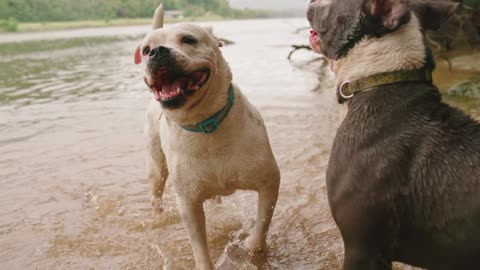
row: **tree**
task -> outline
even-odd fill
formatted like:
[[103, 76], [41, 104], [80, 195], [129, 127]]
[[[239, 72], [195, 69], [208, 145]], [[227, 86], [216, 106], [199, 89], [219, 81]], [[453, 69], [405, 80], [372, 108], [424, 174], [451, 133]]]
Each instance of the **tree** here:
[[[160, 2], [160, 0], [104, 0], [102, 1], [90, 0], [0, 0], [0, 20], [6, 20], [9, 18], [13, 18], [19, 21], [29, 22], [42, 21], [62, 21], [73, 20], [104, 19], [146, 17], [152, 16], [154, 10]], [[224, 16], [231, 16], [233, 11], [227, 0], [163, 0], [163, 4], [166, 10], [175, 10], [179, 9], [196, 16], [202, 15], [208, 12]]]

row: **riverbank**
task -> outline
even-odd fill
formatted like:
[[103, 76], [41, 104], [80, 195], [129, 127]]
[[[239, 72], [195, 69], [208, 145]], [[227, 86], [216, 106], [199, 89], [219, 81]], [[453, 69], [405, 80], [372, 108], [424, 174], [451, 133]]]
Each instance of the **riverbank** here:
[[463, 52], [459, 51], [461, 52], [456, 52], [456, 56], [449, 57], [450, 65], [448, 63], [446, 59], [439, 57], [436, 58], [436, 68], [433, 76], [435, 84], [439, 87], [440, 90], [445, 91], [452, 86], [461, 82], [466, 81], [480, 82], [480, 68], [477, 63], [480, 61], [480, 52]]
[[[11, 34], [0, 37], [1, 41], [12, 40], [27, 47], [0, 56], [0, 128], [2, 135], [0, 142], [0, 246], [7, 247], [0, 250], [1, 269], [194, 269], [190, 244], [176, 206], [176, 198], [169, 181], [163, 200], [165, 213], [152, 217], [149, 201], [149, 185], [145, 175], [144, 150], [142, 135], [145, 109], [152, 97], [144, 83], [142, 68], [133, 64], [133, 51], [142, 39], [131, 39], [131, 35], [139, 35], [150, 29], [149, 25]], [[290, 44], [303, 42], [309, 36], [294, 34], [294, 30], [305, 25], [306, 19], [288, 19], [228, 21], [209, 23], [217, 35], [235, 41], [235, 45], [221, 48], [243, 93], [261, 112], [269, 131], [271, 144], [282, 172], [282, 187], [268, 239], [270, 250], [262, 268], [279, 270], [294, 269], [339, 270], [342, 251], [340, 236], [330, 216], [324, 185], [325, 168], [336, 123], [329, 99], [310, 91], [316, 81], [315, 73], [296, 69], [286, 58]], [[257, 195], [252, 192], [238, 192], [222, 199], [222, 205], [206, 204], [209, 246], [214, 262], [223, 252], [225, 247], [236, 240], [235, 236], [250, 229], [250, 222], [255, 216]], [[311, 55], [298, 53], [295, 60], [308, 62]], [[106, 37], [117, 36], [118, 41], [105, 43]], [[233, 261], [242, 262], [234, 253], [227, 256]], [[66, 41], [84, 39], [83, 43], [70, 44]], [[43, 43], [42, 52], [35, 49]]]
[[[133, 52], [151, 25], [139, 25], [42, 32], [10, 33], [0, 35], [0, 126], [2, 133], [0, 142], [0, 238], [2, 269], [194, 269], [194, 263], [190, 244], [177, 209], [172, 183], [168, 181], [163, 200], [165, 212], [156, 216], [152, 215], [149, 201], [150, 187], [145, 175], [145, 153], [142, 137], [145, 108], [153, 97], [143, 82], [143, 69], [133, 64]], [[259, 110], [265, 121], [273, 150], [282, 173], [281, 189], [268, 239], [269, 251], [265, 261], [259, 261], [258, 268], [275, 270], [300, 269], [341, 270], [343, 247], [340, 234], [331, 216], [325, 189], [325, 174], [333, 138], [340, 120], [333, 85], [313, 93], [321, 63], [310, 64], [317, 55], [307, 50], [296, 52], [291, 62], [286, 59], [292, 44], [301, 44], [308, 40], [308, 31], [297, 33], [296, 29], [305, 28], [307, 23], [304, 17], [296, 19], [282, 19], [203, 22], [198, 24], [212, 26], [216, 35], [234, 41], [235, 45], [222, 47], [222, 51], [243, 93]], [[257, 195], [252, 192], [238, 192], [222, 199], [222, 204], [205, 203], [209, 246], [213, 261], [225, 254], [226, 260], [245, 264], [242, 269], [253, 269], [236, 252], [226, 253], [253, 224]], [[467, 103], [460, 99], [449, 100], [473, 115], [480, 107], [478, 103]], [[447, 87], [451, 78], [446, 62], [437, 61]], [[396, 265], [394, 270], [411, 270], [415, 268]], [[329, 72], [321, 82], [326, 85], [332, 78]], [[461, 63], [452, 58], [454, 70]]]
[[[0, 28], [0, 32], [36, 32], [40, 31], [63, 30], [87, 28], [94, 28], [107, 27], [120, 26], [141, 25], [150, 24], [152, 19], [150, 18], [122, 18], [124, 19], [99, 20], [66, 21], [52, 22], [21, 22], [17, 23], [16, 31], [8, 31], [5, 29]], [[166, 23], [189, 22], [218, 21], [225, 20], [233, 20], [234, 18], [220, 16], [219, 15], [210, 14], [198, 17], [188, 17], [180, 19], [166, 19]]]

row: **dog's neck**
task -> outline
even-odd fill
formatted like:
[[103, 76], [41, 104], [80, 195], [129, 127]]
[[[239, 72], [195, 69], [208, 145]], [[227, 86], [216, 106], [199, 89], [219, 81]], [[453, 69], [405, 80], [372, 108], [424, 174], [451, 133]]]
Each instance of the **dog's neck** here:
[[214, 74], [210, 74], [213, 76], [200, 92], [194, 95], [200, 95], [191, 100], [192, 102], [181, 108], [174, 110], [163, 110], [166, 117], [180, 125], [194, 125], [207, 119], [222, 109], [227, 103], [227, 98], [229, 86], [232, 82], [232, 75], [228, 64], [221, 58], [217, 63], [216, 69]]
[[425, 65], [426, 57], [426, 50], [423, 39], [423, 35], [417, 18], [412, 14], [411, 20], [394, 32], [385, 35], [379, 38], [369, 37], [365, 37], [349, 51], [346, 56], [333, 63], [332, 69], [336, 76], [336, 90], [344, 81], [352, 81], [368, 77], [375, 74], [403, 70], [420, 69]]

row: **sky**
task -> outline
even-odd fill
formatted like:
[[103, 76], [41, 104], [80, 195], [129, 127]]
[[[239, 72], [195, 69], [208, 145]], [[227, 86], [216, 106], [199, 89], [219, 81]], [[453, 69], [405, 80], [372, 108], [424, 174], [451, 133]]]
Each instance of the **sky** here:
[[284, 11], [295, 10], [305, 10], [307, 5], [311, 1], [307, 0], [229, 0], [232, 7], [237, 8], [265, 9], [270, 10]]

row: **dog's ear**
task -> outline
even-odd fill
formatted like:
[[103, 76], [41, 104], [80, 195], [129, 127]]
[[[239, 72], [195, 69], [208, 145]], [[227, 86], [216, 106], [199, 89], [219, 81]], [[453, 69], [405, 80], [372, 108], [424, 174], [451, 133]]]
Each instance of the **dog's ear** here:
[[220, 39], [215, 36], [215, 34], [213, 34], [213, 28], [210, 26], [205, 26], [204, 29], [214, 37], [216, 41], [217, 39], [218, 43], [218, 47], [223, 47], [224, 44], [223, 43]]
[[140, 46], [138, 46], [135, 51], [134, 58], [135, 65], [136, 63], [137, 65], [141, 63], [142, 61], [142, 59], [140, 51]]
[[213, 34], [213, 30], [212, 26], [205, 26], [204, 29], [211, 34]]
[[415, 13], [417, 15], [424, 30], [436, 30], [453, 15], [459, 6], [459, 3], [455, 2], [443, 1], [430, 1], [416, 1], [411, 4], [411, 8]]
[[392, 31], [396, 29], [400, 26], [408, 21], [410, 17], [409, 7], [408, 0], [366, 0], [364, 3], [364, 8], [366, 12], [376, 20], [380, 22], [387, 30]]
[[163, 4], [160, 4], [157, 8], [154, 13], [152, 25], [152, 29], [158, 29], [163, 27], [164, 23], [164, 13]]

